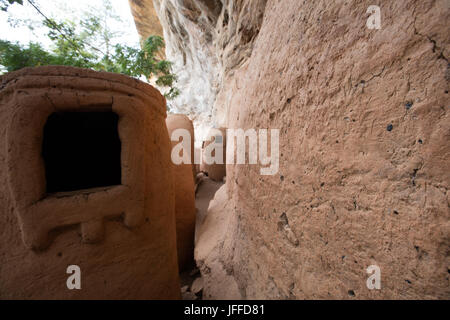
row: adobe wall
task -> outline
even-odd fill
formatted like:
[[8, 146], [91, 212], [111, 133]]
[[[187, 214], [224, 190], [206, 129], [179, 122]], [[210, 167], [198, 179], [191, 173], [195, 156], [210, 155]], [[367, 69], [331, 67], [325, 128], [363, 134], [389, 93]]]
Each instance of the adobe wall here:
[[[215, 181], [222, 182], [224, 177], [226, 176], [226, 144], [227, 132], [225, 128], [217, 128], [219, 129], [212, 128], [206, 136], [202, 146], [202, 161], [200, 167], [200, 171], [207, 173], [209, 178]], [[205, 159], [209, 156], [209, 151], [205, 150], [210, 144], [215, 143], [215, 136], [216, 132], [221, 132], [222, 138], [222, 143], [217, 143], [217, 148], [221, 148], [223, 153], [223, 159], [222, 163], [213, 163], [211, 164], [207, 163]], [[211, 154], [212, 158], [216, 155], [214, 150]]]
[[[174, 203], [174, 188], [170, 163], [170, 144], [165, 123], [165, 99], [157, 90], [146, 84], [125, 76], [69, 67], [42, 67], [25, 69], [0, 77], [0, 209], [0, 299], [176, 299], [180, 298], [176, 246]], [[62, 193], [46, 194], [44, 168], [41, 152], [43, 127], [49, 114], [55, 111], [89, 112], [94, 111], [114, 111], [119, 117], [118, 129], [122, 147], [121, 156], [122, 181], [120, 185]], [[81, 290], [68, 290], [66, 269], [70, 265], [78, 265], [81, 269]]]
[[[179, 129], [185, 129], [189, 131], [191, 140], [190, 139], [191, 147], [190, 153], [191, 159], [191, 164], [176, 164], [172, 163], [173, 169], [173, 174], [175, 190], [175, 210], [176, 222], [177, 242], [178, 260], [180, 270], [184, 270], [189, 267], [193, 267], [195, 223], [196, 216], [195, 197], [194, 164], [194, 129], [191, 121], [186, 115], [176, 114], [169, 114], [166, 121], [169, 137], [171, 137], [174, 130]], [[180, 143], [176, 141], [172, 141], [172, 147]]]

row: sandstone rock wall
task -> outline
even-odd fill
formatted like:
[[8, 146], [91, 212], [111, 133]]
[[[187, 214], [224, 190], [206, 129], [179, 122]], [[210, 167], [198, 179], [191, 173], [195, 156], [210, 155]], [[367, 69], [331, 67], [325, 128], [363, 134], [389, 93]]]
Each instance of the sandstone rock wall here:
[[[249, 128], [280, 128], [280, 170], [277, 176], [261, 177], [256, 166], [231, 166], [227, 168], [229, 196], [236, 202], [237, 227], [235, 234], [226, 236], [234, 241], [229, 259], [223, 263], [233, 273], [244, 298], [449, 298], [450, 233], [449, 206], [450, 161], [449, 76], [450, 35], [446, 26], [450, 12], [449, 1], [381, 1], [382, 25], [381, 30], [369, 30], [366, 26], [368, 1], [309, 1], [268, 1], [262, 26], [249, 61], [236, 72], [231, 90], [231, 100], [228, 106], [228, 127]], [[369, 290], [366, 286], [366, 267], [377, 264], [381, 269], [381, 290]], [[278, 227], [279, 223], [289, 226], [294, 238]]]
[[232, 269], [226, 269], [225, 263], [229, 256], [221, 256], [225, 252], [229, 253], [231, 252], [227, 246], [230, 244], [230, 237], [226, 237], [227, 232], [233, 234], [237, 225], [236, 221], [237, 217], [234, 215], [233, 202], [228, 199], [227, 192], [227, 186], [223, 185], [215, 194], [215, 196], [209, 204], [206, 219], [196, 230], [197, 237], [195, 251], [195, 258], [198, 266], [202, 274], [204, 291], [203, 299], [222, 299], [226, 300], [231, 299], [243, 299], [235, 278], [233, 276]]
[[[155, 0], [154, 5], [163, 27], [167, 58], [174, 63], [174, 71], [178, 77], [178, 85], [182, 94], [173, 101], [169, 101], [169, 106], [173, 112], [189, 114], [194, 121], [199, 141], [202, 139], [212, 125], [223, 126], [225, 122], [225, 113], [216, 111], [215, 103], [217, 94], [223, 86], [225, 77], [244, 62], [250, 56], [254, 41], [261, 25], [266, 0], [251, 1], [215, 0]], [[141, 1], [147, 5], [151, 0]]]
[[[213, 264], [204, 255], [200, 262], [205, 280], [205, 297], [220, 297], [209, 278], [224, 271], [233, 277], [242, 298], [300, 299], [305, 298], [449, 298], [450, 237], [449, 206], [450, 159], [449, 78], [450, 35], [448, 31], [449, 2], [445, 0], [379, 1], [382, 25], [380, 31], [366, 28], [367, 9], [374, 2], [365, 0], [343, 1], [254, 0], [250, 1], [187, 1], [155, 0], [168, 46], [167, 56], [176, 61], [183, 89], [187, 88], [175, 103], [181, 112], [208, 114], [195, 120], [212, 125], [223, 125], [229, 128], [280, 128], [280, 170], [277, 176], [260, 176], [258, 166], [239, 165], [227, 167], [227, 193], [234, 219], [229, 219], [228, 229], [212, 248]], [[381, 290], [368, 290], [366, 268], [377, 264], [381, 269]], [[252, 30], [246, 38], [244, 30]]]
[[160, 22], [157, 15], [152, 1], [133, 0], [129, 0], [129, 4], [134, 18], [136, 27], [141, 38], [141, 39], [145, 39], [152, 35], [163, 36], [163, 30]]

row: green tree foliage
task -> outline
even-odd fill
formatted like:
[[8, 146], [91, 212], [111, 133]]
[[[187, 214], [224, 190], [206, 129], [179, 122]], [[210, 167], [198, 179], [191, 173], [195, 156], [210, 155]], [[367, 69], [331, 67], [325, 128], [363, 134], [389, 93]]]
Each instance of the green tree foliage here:
[[66, 55], [60, 55], [47, 51], [38, 43], [29, 43], [26, 47], [17, 43], [13, 43], [4, 40], [0, 40], [0, 64], [4, 66], [8, 72], [18, 70], [24, 67], [31, 66], [54, 65], [67, 65], [94, 69], [94, 66], [88, 61], [75, 55], [76, 56]]
[[[105, 0], [104, 12], [86, 13], [78, 23], [71, 21], [57, 21], [46, 16], [36, 8], [45, 18], [43, 23], [48, 29], [47, 35], [54, 45], [48, 50], [38, 43], [30, 43], [26, 46], [8, 41], [0, 40], [0, 64], [9, 72], [30, 66], [55, 65], [64, 65], [88, 68], [99, 71], [119, 73], [138, 78], [154, 79], [158, 86], [167, 88], [166, 97], [170, 99], [178, 95], [180, 91], [175, 87], [176, 77], [171, 71], [171, 62], [157, 58], [157, 53], [165, 46], [162, 38], [158, 36], [151, 36], [143, 42], [142, 47], [133, 47], [112, 42], [119, 35], [109, 29], [108, 22], [121, 19], [113, 14], [112, 6]], [[2, 6], [4, 1], [12, 2], [16, 0], [1, 0]], [[34, 2], [29, 2], [34, 6]]]

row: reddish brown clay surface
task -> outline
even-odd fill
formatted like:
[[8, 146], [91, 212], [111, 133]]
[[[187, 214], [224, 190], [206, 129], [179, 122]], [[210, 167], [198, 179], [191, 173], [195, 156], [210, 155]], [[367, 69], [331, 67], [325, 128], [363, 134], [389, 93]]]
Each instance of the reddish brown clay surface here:
[[[177, 165], [172, 163], [175, 191], [175, 210], [176, 222], [177, 240], [178, 260], [180, 270], [184, 270], [193, 264], [193, 256], [196, 212], [195, 203], [195, 186], [193, 173], [194, 167], [193, 163], [194, 151], [194, 131], [192, 123], [187, 116], [176, 114], [174, 115], [168, 115], [166, 121], [169, 137], [171, 137], [174, 130], [179, 129], [184, 129], [189, 130], [191, 147], [190, 153], [191, 157], [191, 164], [181, 164]], [[172, 141], [172, 146], [179, 144], [179, 141]]]
[[[227, 169], [228, 209], [233, 211], [229, 226], [212, 254], [220, 264], [204, 265], [202, 274], [206, 277], [224, 269], [234, 278], [243, 298], [298, 299], [449, 299], [450, 235], [450, 158], [449, 79], [450, 35], [448, 28], [450, 13], [448, 0], [401, 1], [379, 1], [382, 18], [380, 30], [366, 28], [370, 1], [328, 1], [268, 0], [265, 9], [262, 24], [247, 62], [235, 70], [226, 81], [216, 103], [217, 108], [227, 111], [229, 128], [271, 128], [280, 130], [280, 170], [276, 176], [261, 176], [258, 165], [229, 165]], [[370, 290], [366, 285], [368, 276], [366, 268], [375, 264], [381, 268], [381, 290]], [[205, 296], [215, 297], [217, 281], [204, 280]], [[215, 56], [223, 56], [223, 51], [217, 51]], [[243, 2], [242, 7], [255, 0]]]
[[[176, 247], [174, 204], [174, 191], [170, 161], [170, 144], [165, 123], [165, 99], [157, 90], [146, 84], [125, 76], [68, 67], [41, 67], [23, 69], [0, 78], [0, 204], [0, 298], [53, 299], [89, 299], [93, 298], [118, 299], [176, 299], [180, 297]], [[61, 193], [47, 194], [45, 172], [41, 151], [44, 126], [50, 113], [65, 111], [81, 112], [112, 111], [119, 116], [118, 130], [121, 142], [121, 185]], [[69, 290], [66, 285], [68, 265], [78, 265], [81, 270], [81, 290]]]
[[[226, 128], [219, 128], [219, 129], [211, 129], [208, 133], [203, 143], [202, 150], [203, 153], [202, 162], [200, 166], [200, 171], [207, 173], [209, 178], [213, 180], [218, 182], [222, 182], [224, 177], [226, 176], [226, 164], [225, 166], [226, 158]], [[216, 145], [223, 149], [223, 159], [222, 163], [218, 163], [208, 164], [205, 162], [206, 152], [205, 154], [206, 149], [210, 144], [215, 143], [216, 136], [217, 130], [219, 130], [222, 134], [222, 143]], [[215, 155], [215, 150], [211, 154], [213, 158]]]

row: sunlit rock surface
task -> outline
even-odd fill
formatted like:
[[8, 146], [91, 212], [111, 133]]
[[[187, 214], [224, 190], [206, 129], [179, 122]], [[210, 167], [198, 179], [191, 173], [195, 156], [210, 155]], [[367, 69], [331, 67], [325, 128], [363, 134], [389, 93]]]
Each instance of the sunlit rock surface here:
[[152, 1], [134, 0], [129, 0], [130, 7], [135, 21], [136, 27], [141, 38], [145, 39], [151, 35], [156, 35], [163, 36], [163, 30], [160, 22], [157, 15]]

